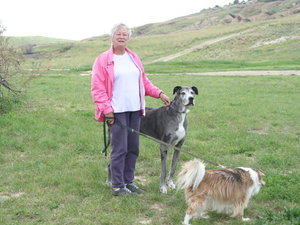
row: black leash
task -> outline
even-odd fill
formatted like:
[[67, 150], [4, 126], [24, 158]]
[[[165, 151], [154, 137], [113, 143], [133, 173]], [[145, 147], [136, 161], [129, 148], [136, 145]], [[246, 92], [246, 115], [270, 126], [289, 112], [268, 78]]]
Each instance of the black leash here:
[[[154, 141], [158, 143], [174, 149], [184, 153], [188, 154], [205, 162], [221, 168], [226, 168], [226, 166], [200, 157], [194, 154], [187, 151], [181, 149], [175, 146], [168, 143], [162, 141], [153, 137], [136, 130], [127, 126], [123, 124], [115, 118], [115, 123], [122, 128], [126, 129], [131, 132], [147, 138]], [[104, 144], [105, 148], [105, 151], [104, 150], [101, 152], [105, 152], [105, 155], [106, 157], [107, 155], [107, 148], [110, 142], [109, 141], [108, 145]], [[104, 139], [106, 143], [106, 137]], [[112, 118], [106, 118], [109, 119], [114, 119]], [[105, 136], [107, 135], [103, 135]]]
[[104, 150], [103, 148], [102, 153], [106, 154], [105, 155], [106, 158], [107, 156], [107, 150], [110, 144], [110, 136], [109, 127], [108, 130], [108, 142], [106, 139], [106, 125], [107, 121], [104, 121], [103, 125], [103, 129], [104, 143]]

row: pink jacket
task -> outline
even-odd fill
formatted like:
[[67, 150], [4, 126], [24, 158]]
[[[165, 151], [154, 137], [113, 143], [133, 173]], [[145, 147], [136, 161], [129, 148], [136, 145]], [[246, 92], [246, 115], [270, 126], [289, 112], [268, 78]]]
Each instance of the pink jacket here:
[[[114, 69], [113, 52], [113, 48], [110, 48], [109, 50], [99, 55], [96, 59], [93, 66], [91, 84], [91, 92], [93, 100], [96, 105], [95, 119], [100, 122], [104, 121], [103, 115], [114, 111], [111, 105], [112, 94], [114, 79]], [[126, 48], [127, 53], [131, 56], [134, 62], [141, 72], [140, 86], [141, 106], [141, 112], [143, 116], [145, 113], [145, 96], [151, 96], [157, 99], [162, 91], [151, 83], [146, 76], [144, 70], [142, 63], [140, 59], [137, 54]]]

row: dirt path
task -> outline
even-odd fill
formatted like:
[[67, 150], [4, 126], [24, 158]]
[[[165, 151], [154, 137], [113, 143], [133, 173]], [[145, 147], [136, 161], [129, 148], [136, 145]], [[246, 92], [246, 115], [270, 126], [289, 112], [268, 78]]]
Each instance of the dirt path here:
[[[155, 75], [194, 75], [213, 76], [269, 76], [300, 76], [300, 70], [256, 70], [252, 71], [227, 71], [211, 72], [207, 72], [187, 73], [155, 73]], [[154, 75], [154, 73], [152, 74], [147, 74], [150, 75]]]
[[[300, 70], [255, 70], [251, 71], [227, 71], [207, 72], [189, 72], [183, 73], [185, 72], [179, 73], [147, 73], [147, 75], [185, 75], [214, 76], [269, 76], [300, 76]], [[89, 76], [91, 75], [91, 71], [88, 71], [81, 73], [80, 76]]]
[[176, 58], [194, 51], [205, 47], [216, 43], [228, 39], [241, 35], [243, 33], [248, 32], [251, 30], [246, 30], [248, 31], [240, 32], [236, 33], [218, 38], [211, 40], [206, 41], [199, 44], [191, 47], [184, 50], [168, 56], [162, 57], [158, 59], [154, 60], [150, 62], [146, 62], [143, 64], [150, 64], [158, 62], [166, 62], [174, 59], [175, 58]]

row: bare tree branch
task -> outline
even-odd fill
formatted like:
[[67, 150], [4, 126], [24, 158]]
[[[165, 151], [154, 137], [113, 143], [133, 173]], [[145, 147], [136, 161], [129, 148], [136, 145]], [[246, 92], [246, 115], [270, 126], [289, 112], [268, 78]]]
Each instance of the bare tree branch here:
[[[7, 37], [3, 36], [4, 31], [7, 29], [0, 24], [0, 87], [3, 87], [15, 94], [20, 93], [20, 91], [16, 90], [12, 87], [12, 84], [8, 82], [8, 79], [19, 72], [20, 70], [20, 63], [22, 59], [22, 56], [20, 52], [19, 52], [13, 47], [9, 45]], [[3, 96], [3, 92], [0, 88], [0, 95]]]

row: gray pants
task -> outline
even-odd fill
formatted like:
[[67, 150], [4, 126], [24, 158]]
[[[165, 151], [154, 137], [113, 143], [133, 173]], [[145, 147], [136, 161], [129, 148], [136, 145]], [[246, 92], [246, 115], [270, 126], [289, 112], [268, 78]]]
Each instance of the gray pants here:
[[[110, 158], [110, 165], [111, 179], [112, 187], [124, 187], [124, 185], [133, 182], [134, 178], [134, 174], [136, 162], [139, 152], [139, 136], [135, 133], [133, 133], [124, 128], [120, 127], [115, 123], [112, 125], [110, 125], [110, 134], [112, 150]], [[136, 130], [139, 130], [141, 117], [140, 111], [134, 112], [114, 113], [116, 120], [127, 126]]]

